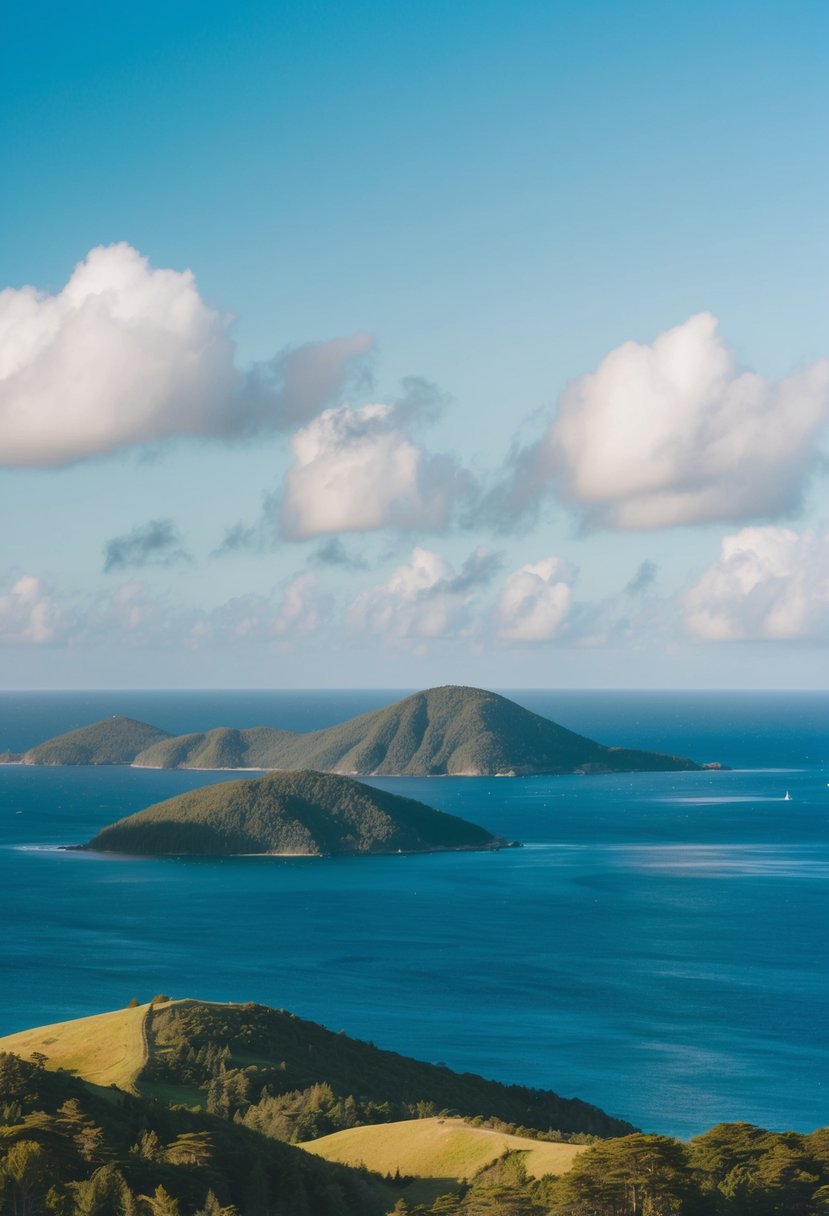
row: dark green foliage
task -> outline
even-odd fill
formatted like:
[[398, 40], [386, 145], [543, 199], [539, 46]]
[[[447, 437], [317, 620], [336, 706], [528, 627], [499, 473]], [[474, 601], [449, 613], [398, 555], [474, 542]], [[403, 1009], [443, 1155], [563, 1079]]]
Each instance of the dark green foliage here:
[[[100, 1098], [68, 1073], [49, 1073], [9, 1054], [0, 1054], [0, 1110], [14, 1117], [0, 1126], [0, 1211], [11, 1216], [140, 1216], [150, 1213], [189, 1216], [196, 1212], [253, 1215], [252, 1182], [267, 1212], [305, 1212], [318, 1216], [381, 1216], [388, 1204], [381, 1187], [358, 1172], [324, 1162], [289, 1146], [272, 1142], [244, 1127], [200, 1113], [168, 1108], [148, 1099], [119, 1094], [117, 1102]], [[96, 1129], [95, 1153], [89, 1153], [85, 1130]], [[282, 1202], [293, 1195], [296, 1208]]]
[[130, 764], [140, 752], [158, 741], [169, 737], [168, 732], [147, 724], [121, 716], [115, 716], [56, 737], [29, 750], [23, 757], [24, 763], [39, 765], [97, 765]]
[[410, 799], [368, 787], [346, 777], [310, 772], [278, 772], [256, 779], [218, 784], [191, 791], [146, 809], [104, 829], [87, 848], [136, 854], [219, 855], [275, 853], [318, 855], [403, 852], [470, 847], [494, 847], [501, 842], [484, 829]]
[[232, 732], [227, 728], [160, 741], [138, 756], [136, 763], [153, 767], [314, 769], [359, 774], [412, 775], [466, 774], [474, 775], [622, 771], [674, 771], [700, 767], [686, 758], [626, 749], [609, 748], [570, 731], [492, 692], [460, 686], [444, 686], [415, 694], [395, 704], [323, 730], [303, 734], [260, 728]]
[[249, 1126], [280, 1139], [308, 1139], [349, 1126], [452, 1111], [472, 1118], [481, 1116], [545, 1133], [557, 1128], [556, 1137], [578, 1133], [615, 1136], [632, 1130], [631, 1126], [580, 1100], [562, 1098], [550, 1091], [498, 1084], [470, 1073], [458, 1074], [442, 1066], [417, 1061], [334, 1032], [285, 1012], [258, 1005], [216, 1005], [194, 1001], [184, 1001], [153, 1010], [149, 1032], [153, 1050], [147, 1079], [202, 1087], [215, 1113], [242, 1119]]

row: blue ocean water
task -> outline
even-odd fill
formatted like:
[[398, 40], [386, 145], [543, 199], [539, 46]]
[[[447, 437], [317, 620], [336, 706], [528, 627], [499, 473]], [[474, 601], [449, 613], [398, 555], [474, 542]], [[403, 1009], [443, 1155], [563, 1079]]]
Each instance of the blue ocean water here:
[[[525, 842], [526, 848], [498, 853], [350, 859], [135, 860], [62, 852], [54, 846], [86, 840], [104, 824], [160, 799], [229, 774], [0, 766], [0, 1033], [111, 1008], [164, 991], [214, 999], [263, 1001], [407, 1054], [584, 1098], [649, 1130], [689, 1136], [721, 1120], [745, 1119], [773, 1128], [806, 1130], [829, 1123], [829, 736], [829, 694], [519, 692], [514, 699], [605, 742], [674, 751], [733, 766], [729, 772], [513, 779], [376, 779], [373, 784], [426, 801]], [[215, 725], [267, 724], [309, 730], [395, 700], [399, 692], [330, 692], [0, 694], [0, 750], [21, 749], [53, 734], [119, 711], [179, 731]]]

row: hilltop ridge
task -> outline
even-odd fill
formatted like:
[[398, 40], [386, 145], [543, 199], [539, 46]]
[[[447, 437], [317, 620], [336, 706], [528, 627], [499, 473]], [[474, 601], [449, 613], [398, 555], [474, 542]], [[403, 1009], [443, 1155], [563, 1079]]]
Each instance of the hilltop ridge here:
[[45, 742], [22, 756], [24, 764], [131, 763], [138, 767], [209, 769], [307, 769], [344, 774], [399, 776], [457, 775], [476, 776], [695, 770], [702, 766], [685, 757], [626, 748], [610, 747], [576, 733], [495, 693], [471, 687], [447, 685], [418, 692], [386, 707], [316, 731], [301, 733], [266, 727], [242, 729], [224, 727], [177, 736], [128, 719], [110, 719]]
[[[308, 1140], [338, 1129], [339, 1116], [334, 1106], [352, 1096], [345, 1127], [451, 1109], [464, 1117], [493, 1117], [544, 1132], [552, 1127], [563, 1134], [621, 1135], [633, 1130], [630, 1124], [576, 1098], [563, 1098], [551, 1090], [494, 1082], [472, 1073], [459, 1074], [443, 1065], [414, 1059], [336, 1032], [286, 1011], [255, 1003], [222, 1003], [188, 998], [172, 1000], [166, 996], [129, 1010], [108, 1013], [20, 1032], [0, 1039], [0, 1051], [29, 1055], [40, 1050], [47, 1058], [46, 1068], [67, 1070], [83, 1080], [102, 1081], [102, 1058], [108, 1064], [123, 1057], [120, 1072], [111, 1069], [105, 1077], [125, 1091], [208, 1109], [221, 1106], [223, 1115], [232, 1117], [239, 1108], [248, 1126], [280, 1139]], [[319, 1087], [327, 1086], [331, 1093], [330, 1110], [315, 1092], [302, 1118], [278, 1115], [297, 1108], [296, 1098]], [[293, 1101], [293, 1108], [278, 1102], [281, 1094]]]
[[115, 765], [131, 763], [138, 752], [169, 736], [168, 732], [143, 722], [120, 715], [115, 715], [99, 722], [67, 732], [44, 742], [27, 751], [20, 759], [26, 764], [43, 765]]

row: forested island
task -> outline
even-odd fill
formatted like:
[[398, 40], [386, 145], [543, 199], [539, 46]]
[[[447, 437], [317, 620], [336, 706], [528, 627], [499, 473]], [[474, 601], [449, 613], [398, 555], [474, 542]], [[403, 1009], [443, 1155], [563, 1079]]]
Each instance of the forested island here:
[[143, 1006], [135, 999], [120, 1011], [26, 1031], [0, 1039], [0, 1210], [19, 1216], [403, 1216], [787, 1216], [815, 1216], [825, 1211], [829, 1185], [829, 1131], [772, 1133], [746, 1123], [721, 1124], [687, 1142], [639, 1131], [579, 1099], [565, 1099], [548, 1090], [506, 1085], [391, 1053], [266, 1006], [222, 1004], [158, 996]]
[[138, 855], [219, 856], [262, 854], [316, 856], [405, 853], [501, 848], [507, 840], [458, 817], [437, 810], [418, 801], [375, 789], [340, 775], [301, 771], [272, 773], [259, 778], [220, 783], [193, 790], [154, 805], [106, 827], [82, 849]]
[[321, 730], [302, 733], [263, 727], [244, 729], [218, 727], [210, 731], [174, 736], [155, 727], [124, 717], [110, 718], [48, 740], [19, 755], [5, 758], [26, 764], [75, 765], [125, 764], [155, 768], [290, 770], [308, 769], [357, 775], [415, 776], [514, 776], [538, 774], [633, 772], [700, 770], [704, 766], [686, 757], [603, 745], [528, 710], [505, 697], [480, 689], [450, 685], [419, 692], [389, 706]]

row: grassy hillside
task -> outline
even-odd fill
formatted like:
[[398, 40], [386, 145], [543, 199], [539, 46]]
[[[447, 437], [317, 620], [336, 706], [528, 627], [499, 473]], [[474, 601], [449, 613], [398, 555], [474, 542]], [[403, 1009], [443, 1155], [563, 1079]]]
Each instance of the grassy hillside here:
[[351, 1165], [364, 1165], [373, 1172], [422, 1178], [459, 1180], [472, 1178], [480, 1170], [510, 1151], [522, 1153], [526, 1172], [534, 1178], [565, 1173], [586, 1146], [534, 1140], [472, 1125], [464, 1119], [435, 1117], [348, 1129], [303, 1145], [305, 1150], [328, 1160]]
[[293, 1216], [382, 1216], [394, 1203], [388, 1188], [365, 1175], [325, 1161], [286, 1144], [278, 1144], [232, 1122], [200, 1112], [174, 1110], [140, 1096], [120, 1094], [117, 1101], [93, 1091], [68, 1073], [46, 1071], [35, 1062], [0, 1052], [0, 1207], [11, 1216], [133, 1216], [151, 1212], [166, 1216], [216, 1215], [228, 1211], [244, 1216], [278, 1213]]
[[152, 1012], [149, 1031], [150, 1059], [141, 1081], [202, 1088], [209, 1106], [242, 1117], [253, 1128], [288, 1139], [311, 1139], [355, 1123], [374, 1123], [448, 1111], [470, 1117], [480, 1116], [543, 1132], [553, 1129], [565, 1134], [624, 1135], [632, 1126], [578, 1099], [563, 1098], [549, 1090], [507, 1085], [385, 1051], [282, 1011], [259, 1005], [221, 1005], [189, 1000], [156, 1007]]
[[[432, 1107], [448, 1096], [526, 1113], [536, 1130], [553, 1109], [600, 1121], [604, 1132], [627, 1130], [583, 1103], [564, 1103], [551, 1093], [503, 1086], [396, 1056], [263, 1006], [174, 1001], [44, 1027], [0, 1040], [0, 1208], [18, 1216], [340, 1216], [383, 1216], [392, 1210], [420, 1216], [572, 1216], [576, 1213], [669, 1212], [684, 1216], [818, 1216], [829, 1196], [829, 1131], [772, 1133], [746, 1123], [721, 1124], [686, 1143], [660, 1135], [624, 1134], [589, 1145], [551, 1143], [442, 1114], [402, 1122], [392, 1114], [401, 1094], [432, 1093]], [[348, 1096], [336, 1100], [347, 1127], [300, 1150], [268, 1126], [267, 1113], [280, 1101], [291, 1125], [335, 1113], [328, 1103], [335, 1086]], [[99, 1089], [108, 1074], [128, 1083], [144, 1018], [148, 1060], [136, 1079], [137, 1093]], [[175, 1104], [181, 1095], [206, 1092], [206, 1108], [189, 1110]], [[398, 1177], [393, 1181], [331, 1160], [343, 1157]], [[3, 1050], [11, 1042], [19, 1052], [50, 1050], [47, 1064]], [[91, 1088], [67, 1068], [96, 1076]], [[374, 1104], [370, 1120], [368, 1093], [388, 1095]], [[305, 1091], [290, 1087], [321, 1076]]]
[[85, 848], [143, 855], [196, 855], [275, 854], [318, 855], [430, 851], [457, 848], [487, 848], [506, 843], [480, 827], [416, 801], [371, 788], [343, 776], [310, 772], [277, 772], [257, 779], [223, 783], [191, 791], [141, 811], [104, 829]]
[[536, 714], [497, 694], [474, 688], [447, 686], [420, 692], [386, 708], [368, 713], [330, 728], [304, 734], [260, 728], [232, 732], [225, 729], [156, 742], [138, 757], [136, 763], [153, 767], [234, 767], [292, 769], [308, 768], [329, 772], [394, 775], [477, 775], [625, 771], [676, 771], [700, 767], [686, 758], [604, 746]]
[[144, 1005], [19, 1032], [0, 1039], [0, 1052], [10, 1052], [28, 1059], [36, 1052], [47, 1057], [45, 1068], [65, 1070], [91, 1083], [102, 1086], [115, 1085], [126, 1091], [133, 1091], [137, 1077], [147, 1060], [143, 1024], [149, 1007]]
[[115, 716], [56, 737], [32, 748], [23, 755], [23, 763], [41, 765], [95, 765], [130, 764], [139, 753], [158, 740], [168, 737], [168, 733], [156, 727], [123, 716]]

